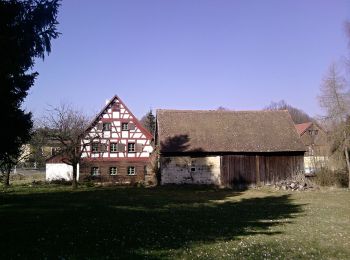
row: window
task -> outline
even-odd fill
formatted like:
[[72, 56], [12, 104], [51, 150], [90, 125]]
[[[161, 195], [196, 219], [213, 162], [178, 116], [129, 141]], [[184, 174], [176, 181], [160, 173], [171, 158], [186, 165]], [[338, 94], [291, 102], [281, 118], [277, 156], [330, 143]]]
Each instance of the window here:
[[136, 170], [134, 166], [129, 166], [127, 169], [127, 174], [130, 175], [136, 175]]
[[110, 151], [111, 153], [118, 152], [118, 143], [110, 143]]
[[130, 153], [134, 153], [135, 151], [135, 143], [128, 143], [128, 152]]
[[193, 166], [191, 166], [191, 172], [195, 172], [196, 170], [197, 169]]
[[122, 125], [122, 131], [126, 131], [129, 130], [128, 123], [122, 123], [121, 127]]
[[308, 131], [311, 136], [315, 136], [318, 135], [318, 130], [308, 130]]
[[100, 175], [99, 168], [97, 167], [92, 167], [91, 170], [91, 175], [94, 176], [99, 176]]
[[308, 156], [313, 156], [314, 155], [314, 151], [312, 147], [310, 145], [308, 148]]
[[60, 148], [58, 147], [52, 147], [51, 150], [51, 155], [56, 155], [60, 153]]
[[111, 129], [111, 123], [103, 123], [103, 131], [107, 131]]
[[110, 175], [117, 175], [117, 167], [110, 167], [109, 170]]
[[98, 123], [96, 127], [97, 127], [97, 130], [101, 131], [103, 128], [103, 124], [102, 123]]
[[99, 152], [99, 143], [95, 142], [93, 143], [92, 144], [92, 152], [95, 153]]
[[112, 111], [120, 111], [120, 104], [119, 103], [115, 103], [112, 107]]

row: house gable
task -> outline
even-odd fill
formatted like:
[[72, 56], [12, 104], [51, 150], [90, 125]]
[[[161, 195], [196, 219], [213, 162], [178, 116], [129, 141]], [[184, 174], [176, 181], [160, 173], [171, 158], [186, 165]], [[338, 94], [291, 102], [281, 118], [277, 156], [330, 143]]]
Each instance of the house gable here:
[[308, 123], [299, 124], [295, 125], [295, 126], [297, 130], [300, 135], [300, 137], [305, 146], [307, 151], [306, 156], [313, 155], [320, 155], [324, 156], [328, 154], [327, 134], [325, 130], [320, 126], [316, 123], [312, 122], [306, 122]]
[[[85, 137], [82, 141], [85, 144], [83, 153], [81, 158], [88, 159], [101, 159], [105, 161], [112, 160], [139, 159], [148, 158], [153, 149], [151, 144], [152, 136], [146, 129], [145, 130], [137, 119], [118, 96], [114, 96], [94, 119], [87, 130]], [[91, 145], [91, 140], [93, 141]]]

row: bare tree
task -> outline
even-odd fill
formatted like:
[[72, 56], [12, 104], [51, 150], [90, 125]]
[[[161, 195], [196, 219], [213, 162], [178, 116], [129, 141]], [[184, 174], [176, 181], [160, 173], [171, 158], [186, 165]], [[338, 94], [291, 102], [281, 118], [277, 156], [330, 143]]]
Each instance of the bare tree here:
[[309, 122], [313, 121], [315, 120], [308, 115], [308, 114], [303, 111], [288, 104], [283, 100], [282, 100], [278, 102], [271, 102], [270, 105], [267, 106], [263, 109], [266, 110], [288, 110], [288, 111], [290, 114], [294, 123], [297, 124]]
[[323, 108], [326, 113], [326, 120], [330, 121], [333, 126], [332, 137], [333, 148], [333, 152], [338, 151], [342, 151], [345, 156], [345, 159], [348, 171], [349, 177], [349, 189], [350, 187], [350, 168], [349, 153], [350, 145], [349, 147], [350, 137], [350, 92], [349, 87], [344, 77], [340, 74], [339, 70], [335, 64], [331, 64], [327, 73], [323, 80], [320, 90], [319, 101], [321, 108]]
[[348, 56], [349, 55], [345, 60], [346, 66], [347, 64], [348, 71], [350, 74], [350, 21], [346, 21], [344, 25], [345, 32], [348, 38], [348, 44], [349, 52]]
[[49, 131], [49, 139], [58, 141], [60, 144], [60, 152], [59, 154], [62, 158], [62, 162], [72, 166], [73, 170], [72, 179], [72, 185], [73, 189], [77, 188], [77, 166], [81, 161], [82, 154], [87, 146], [91, 144], [94, 139], [98, 138], [98, 136], [86, 137], [85, 134], [90, 122], [89, 118], [82, 112], [73, 108], [70, 105], [64, 104], [58, 107], [51, 109], [49, 115], [44, 118], [44, 125]]

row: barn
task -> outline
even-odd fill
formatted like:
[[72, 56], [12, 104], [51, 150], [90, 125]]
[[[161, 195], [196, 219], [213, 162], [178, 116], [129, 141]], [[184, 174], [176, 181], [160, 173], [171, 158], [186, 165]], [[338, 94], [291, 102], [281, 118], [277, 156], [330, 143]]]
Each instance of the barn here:
[[209, 111], [187, 110], [157, 110], [157, 127], [156, 142], [159, 147], [160, 157], [160, 168], [161, 184], [211, 184], [229, 187], [237, 185], [264, 184], [274, 183], [292, 176], [303, 170], [303, 160], [305, 148], [295, 128], [288, 111]]

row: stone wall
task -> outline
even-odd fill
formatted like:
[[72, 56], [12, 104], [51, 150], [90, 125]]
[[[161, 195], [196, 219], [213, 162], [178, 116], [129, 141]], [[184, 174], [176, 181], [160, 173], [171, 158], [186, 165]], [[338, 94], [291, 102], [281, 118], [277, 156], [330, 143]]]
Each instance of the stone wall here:
[[179, 156], [167, 157], [161, 156], [160, 162], [161, 176], [161, 184], [210, 184], [219, 185], [221, 184], [220, 177], [220, 156], [197, 157], [183, 156]]

